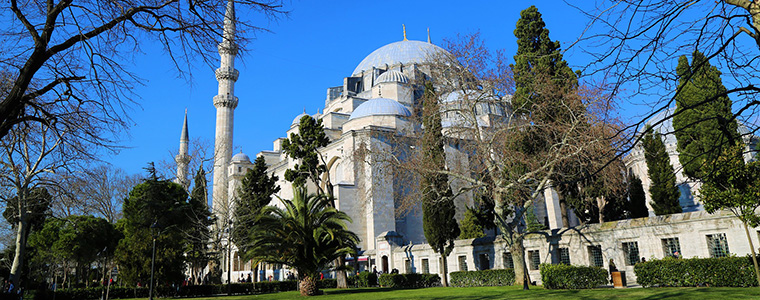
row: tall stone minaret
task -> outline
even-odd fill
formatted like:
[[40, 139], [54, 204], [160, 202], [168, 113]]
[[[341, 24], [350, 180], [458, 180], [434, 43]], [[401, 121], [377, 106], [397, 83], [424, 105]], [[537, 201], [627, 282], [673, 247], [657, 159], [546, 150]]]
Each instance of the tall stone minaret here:
[[221, 59], [220, 67], [215, 72], [218, 83], [218, 95], [214, 96], [213, 103], [217, 110], [216, 123], [212, 201], [213, 209], [220, 213], [230, 208], [227, 190], [228, 184], [227, 168], [231, 159], [232, 151], [234, 110], [238, 103], [238, 98], [234, 96], [234, 85], [238, 77], [239, 72], [233, 66], [238, 49], [235, 43], [235, 14], [233, 1], [229, 0], [227, 4], [224, 23], [223, 41], [217, 46]]
[[177, 165], [177, 169], [175, 183], [177, 183], [184, 187], [186, 191], [189, 187], [188, 170], [189, 166], [190, 158], [188, 151], [189, 136], [188, 133], [187, 110], [186, 108], [180, 142], [179, 153], [175, 157], [175, 161]]

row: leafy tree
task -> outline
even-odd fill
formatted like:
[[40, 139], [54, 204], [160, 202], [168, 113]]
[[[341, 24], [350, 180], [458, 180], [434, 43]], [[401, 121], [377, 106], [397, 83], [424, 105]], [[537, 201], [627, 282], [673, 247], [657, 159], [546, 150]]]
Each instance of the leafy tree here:
[[633, 172], [629, 172], [628, 177], [628, 210], [630, 214], [629, 217], [636, 218], [647, 217], [649, 214], [646, 204], [645, 191], [644, 191], [641, 179], [636, 176]]
[[[234, 213], [234, 229], [232, 235], [232, 239], [241, 254], [242, 260], [250, 260], [255, 258], [250, 255], [251, 237], [254, 233], [259, 217], [263, 208], [270, 204], [273, 195], [280, 191], [280, 186], [277, 185], [278, 177], [273, 174], [270, 177], [267, 173], [267, 166], [263, 157], [259, 155], [254, 162], [253, 168], [248, 170], [242, 180], [241, 185], [238, 189]], [[253, 274], [258, 274], [258, 264], [254, 268]]]
[[754, 161], [745, 164], [742, 158], [744, 147], [743, 143], [738, 143], [733, 146], [725, 149], [722, 154], [709, 164], [703, 178], [704, 182], [700, 190], [705, 210], [711, 213], [724, 209], [731, 211], [743, 224], [749, 242], [756, 274], [760, 283], [760, 269], [758, 265], [755, 250], [750, 233], [749, 227], [757, 227], [760, 223], [760, 215], [756, 212], [760, 206], [760, 172], [760, 162]]
[[[80, 282], [89, 285], [90, 281], [88, 276], [93, 262], [100, 262], [102, 269], [106, 269], [107, 262], [113, 257], [115, 250], [122, 235], [111, 222], [105, 219], [91, 216], [70, 216], [64, 219], [49, 219], [41, 230], [30, 236], [29, 243], [31, 247], [35, 249], [35, 259], [48, 265], [53, 272], [47, 274], [54, 274], [58, 263], [62, 265], [64, 272], [68, 274], [69, 267], [75, 267], [76, 282]], [[66, 277], [64, 277], [62, 285], [66, 283]]]
[[189, 212], [188, 219], [190, 222], [190, 227], [186, 235], [188, 241], [186, 252], [186, 258], [189, 264], [191, 275], [196, 281], [196, 283], [200, 283], [200, 274], [202, 270], [208, 263], [211, 258], [208, 248], [208, 243], [211, 235], [210, 226], [214, 224], [214, 219], [207, 203], [207, 190], [206, 173], [200, 165], [194, 179], [194, 185], [189, 198]]
[[[30, 233], [41, 230], [47, 218], [51, 217], [52, 213], [50, 209], [54, 197], [49, 193], [47, 188], [43, 187], [36, 187], [30, 191], [26, 199], [26, 204], [24, 208], [27, 214], [29, 230], [24, 233], [28, 237]], [[19, 223], [20, 217], [19, 207], [16, 205], [7, 205], [3, 213], [3, 217], [11, 224], [12, 228], [16, 228], [17, 224]], [[19, 196], [18, 195], [10, 199], [8, 203], [20, 203]]]
[[295, 269], [298, 274], [301, 295], [308, 296], [320, 294], [317, 284], [320, 271], [326, 268], [335, 260], [341, 256], [355, 253], [356, 244], [359, 240], [357, 235], [347, 229], [347, 222], [351, 222], [350, 216], [330, 206], [325, 195], [307, 194], [306, 188], [302, 186], [294, 186], [293, 191], [294, 196], [292, 200], [281, 199], [282, 207], [268, 206], [264, 209], [251, 238], [252, 243], [249, 250], [250, 256], [258, 258], [262, 261], [285, 264]]
[[[444, 286], [448, 286], [447, 277], [448, 273], [446, 259], [454, 247], [454, 241], [460, 233], [459, 227], [454, 217], [456, 211], [453, 194], [449, 184], [447, 175], [435, 172], [424, 173], [420, 182], [420, 188], [422, 192], [423, 228], [426, 239], [435, 252], [441, 255], [443, 269], [442, 274], [443, 278], [442, 282]], [[423, 98], [423, 122], [424, 132], [422, 138], [422, 154], [432, 170], [446, 170], [441, 120], [439, 112], [438, 98], [431, 82], [427, 82]]]
[[126, 237], [120, 241], [117, 249], [116, 260], [120, 268], [120, 275], [124, 282], [132, 286], [138, 283], [149, 284], [151, 265], [152, 241], [156, 240], [155, 278], [158, 283], [180, 283], [184, 278], [184, 270], [186, 242], [186, 235], [182, 233], [192, 227], [188, 217], [190, 214], [187, 194], [183, 187], [168, 180], [161, 180], [155, 176], [155, 170], [151, 165], [148, 169], [149, 177], [133, 188], [123, 206], [123, 219], [119, 221], [118, 225]]
[[478, 213], [476, 209], [468, 207], [466, 211], [463, 219], [459, 225], [460, 231], [459, 239], [468, 239], [484, 237], [485, 236], [484, 229], [478, 222]]
[[318, 150], [319, 148], [327, 146], [330, 142], [324, 130], [321, 119], [317, 120], [307, 115], [301, 118], [298, 133], [291, 133], [291, 136], [283, 141], [282, 147], [288, 156], [299, 161], [293, 168], [285, 171], [285, 179], [297, 186], [305, 186], [307, 180], [311, 181], [316, 187], [319, 194], [323, 194], [327, 193], [332, 196], [332, 189], [329, 188], [325, 191], [321, 186], [321, 175], [328, 171]]
[[685, 55], [679, 57], [677, 69], [679, 84], [676, 96], [676, 109], [673, 119], [674, 130], [678, 144], [679, 159], [683, 167], [684, 174], [695, 179], [702, 179], [705, 175], [703, 170], [719, 156], [723, 147], [732, 145], [740, 138], [737, 131], [738, 127], [731, 110], [732, 102], [728, 97], [726, 88], [722, 84], [720, 71], [709, 63], [708, 59], [700, 51], [694, 51], [691, 65]]
[[648, 169], [648, 173], [651, 183], [649, 190], [652, 201], [650, 204], [653, 208], [656, 215], [662, 215], [683, 212], [679, 200], [680, 192], [676, 184], [676, 177], [660, 133], [655, 131], [651, 126], [647, 126], [644, 137], [642, 139], [645, 157]]

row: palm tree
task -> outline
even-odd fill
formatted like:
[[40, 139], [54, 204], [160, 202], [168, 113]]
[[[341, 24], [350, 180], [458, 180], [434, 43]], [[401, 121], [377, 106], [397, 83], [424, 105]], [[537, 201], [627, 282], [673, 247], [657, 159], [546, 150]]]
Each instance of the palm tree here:
[[251, 236], [250, 256], [257, 257], [262, 261], [287, 265], [297, 270], [301, 295], [308, 296], [320, 294], [317, 284], [320, 271], [325, 269], [336, 259], [341, 256], [354, 253], [359, 239], [357, 235], [347, 229], [346, 223], [352, 221], [348, 215], [330, 206], [330, 200], [325, 196], [314, 194], [307, 194], [306, 188], [302, 186], [294, 186], [294, 196], [292, 200], [280, 199], [284, 207], [268, 206], [264, 208], [261, 218]]

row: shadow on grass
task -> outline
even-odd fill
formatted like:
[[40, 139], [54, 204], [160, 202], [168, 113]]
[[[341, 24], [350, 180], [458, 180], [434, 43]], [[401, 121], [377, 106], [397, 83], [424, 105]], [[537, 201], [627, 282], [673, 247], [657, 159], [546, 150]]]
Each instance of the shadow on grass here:
[[379, 287], [381, 288], [373, 287], [368, 288], [359, 288], [337, 289], [323, 290], [325, 293], [325, 295], [347, 295], [354, 294], [383, 292], [387, 292], [405, 290], [411, 290], [409, 289], [391, 288], [387, 288]]

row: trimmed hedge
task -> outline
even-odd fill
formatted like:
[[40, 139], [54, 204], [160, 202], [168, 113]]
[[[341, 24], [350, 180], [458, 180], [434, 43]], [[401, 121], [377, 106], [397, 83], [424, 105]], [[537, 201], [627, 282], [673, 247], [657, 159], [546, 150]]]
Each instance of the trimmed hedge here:
[[375, 273], [367, 271], [363, 271], [365, 272], [360, 272], [357, 276], [353, 278], [354, 282], [354, 284], [358, 287], [370, 287], [377, 286], [378, 284], [378, 277]]
[[751, 257], [698, 258], [682, 259], [669, 257], [661, 260], [654, 259], [646, 262], [636, 264], [634, 268], [638, 283], [644, 287], [658, 286], [663, 287], [692, 287], [699, 286], [722, 287], [741, 287], [758, 286]]
[[608, 283], [608, 275], [607, 270], [599, 267], [579, 266], [575, 266], [560, 264], [540, 264], [540, 271], [544, 289], [590, 289]]
[[[25, 299], [42, 300], [73, 300], [100, 299], [103, 291], [103, 287], [95, 287], [91, 288], [64, 289], [53, 292], [49, 290], [33, 290], [25, 292]], [[217, 285], [194, 285], [177, 287], [156, 287], [154, 292], [157, 297], [196, 297], [226, 294], [228, 290], [228, 284], [219, 284]], [[259, 294], [274, 293], [284, 291], [293, 291], [298, 289], [298, 281], [264, 281], [266, 282], [248, 283], [234, 283], [229, 286], [231, 290], [232, 294]], [[109, 299], [138, 298], [144, 298], [148, 297], [148, 288], [135, 288], [111, 287], [109, 293]], [[326, 279], [317, 281], [319, 289], [334, 288], [338, 285], [336, 279]]]
[[450, 284], [454, 287], [469, 287], [492, 286], [509, 286], [514, 284], [515, 280], [515, 275], [514, 270], [510, 268], [511, 269], [498, 269], [475, 271], [459, 271], [450, 273]]
[[394, 288], [423, 288], [441, 286], [441, 280], [438, 274], [421, 274], [414, 273], [410, 274], [382, 274], [378, 280], [380, 286]]

